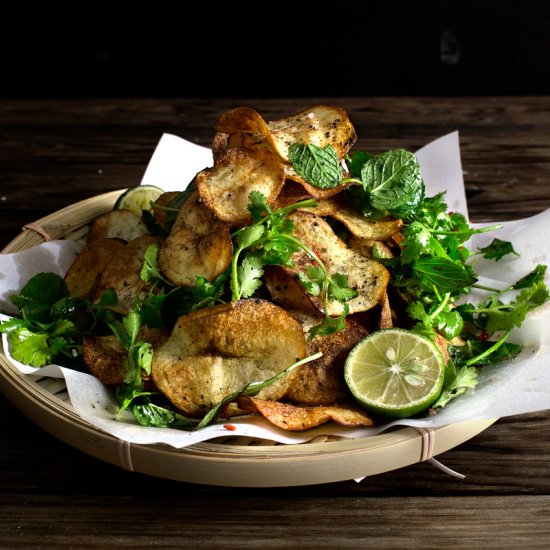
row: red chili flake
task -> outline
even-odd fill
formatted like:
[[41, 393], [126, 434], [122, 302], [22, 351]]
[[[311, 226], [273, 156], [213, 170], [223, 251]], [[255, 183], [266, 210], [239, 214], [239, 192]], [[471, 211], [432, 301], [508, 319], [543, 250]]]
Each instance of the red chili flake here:
[[224, 424], [224, 428], [229, 431], [234, 431], [236, 430], [236, 426], [231, 424]]
[[479, 340], [483, 342], [487, 341], [489, 337], [489, 335], [487, 331], [485, 330], [483, 330], [479, 336]]

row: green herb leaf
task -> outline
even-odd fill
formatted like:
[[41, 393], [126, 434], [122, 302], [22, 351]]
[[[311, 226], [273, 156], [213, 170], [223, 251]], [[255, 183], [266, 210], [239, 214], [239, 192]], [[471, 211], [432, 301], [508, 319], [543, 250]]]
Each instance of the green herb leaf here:
[[242, 263], [238, 268], [238, 277], [240, 288], [241, 298], [247, 298], [253, 295], [256, 290], [261, 286], [262, 282], [261, 278], [264, 272], [262, 263], [257, 257], [249, 256], [244, 259]]
[[438, 399], [433, 403], [432, 408], [437, 409], [442, 408], [451, 400], [465, 393], [467, 389], [475, 387], [478, 383], [478, 373], [476, 367], [464, 366], [456, 371], [456, 375], [447, 383], [446, 379], [443, 390]]
[[288, 156], [291, 163], [297, 173], [309, 183], [314, 186], [323, 189], [328, 189], [336, 187], [341, 183], [343, 177], [342, 168], [337, 154], [332, 145], [327, 145], [324, 149], [313, 144], [308, 144], [294, 143], [290, 146]]
[[548, 266], [542, 264], [538, 264], [532, 272], [520, 279], [512, 286], [512, 290], [519, 290], [530, 287], [533, 285], [544, 281], [544, 277]]
[[349, 305], [345, 302], [343, 312], [340, 316], [332, 317], [326, 315], [321, 322], [310, 329], [308, 333], [308, 340], [312, 340], [315, 336], [326, 336], [344, 329], [346, 325], [345, 319], [349, 313]]
[[372, 205], [378, 210], [390, 210], [397, 209], [407, 204], [409, 210], [418, 205], [423, 195], [423, 185], [420, 173], [420, 167], [414, 154], [404, 150], [400, 149], [389, 151], [371, 158], [363, 166], [361, 172], [361, 179], [364, 189], [368, 192]]
[[422, 258], [417, 260], [413, 264], [413, 271], [418, 280], [423, 288], [428, 291], [432, 290], [434, 286], [442, 293], [454, 292], [462, 290], [472, 285], [477, 280], [466, 267], [445, 258]]
[[24, 364], [36, 367], [41, 367], [51, 362], [51, 351], [48, 342], [48, 333], [38, 333], [32, 332], [26, 328], [20, 328], [8, 333], [8, 339], [11, 355], [18, 361]]
[[489, 259], [493, 259], [496, 261], [498, 261], [506, 255], [511, 254], [518, 256], [520, 255], [515, 251], [511, 242], [502, 240], [495, 237], [488, 246], [478, 248], [478, 252], [482, 254], [484, 258]]
[[267, 198], [261, 193], [257, 191], [251, 191], [249, 195], [249, 200], [248, 209], [253, 219], [253, 223], [257, 223], [261, 221], [264, 216], [273, 213], [267, 201]]
[[140, 425], [150, 427], [163, 428], [167, 427], [174, 428], [184, 427], [186, 428], [194, 426], [195, 422], [185, 416], [150, 402], [150, 403], [134, 405], [132, 411], [134, 416]]

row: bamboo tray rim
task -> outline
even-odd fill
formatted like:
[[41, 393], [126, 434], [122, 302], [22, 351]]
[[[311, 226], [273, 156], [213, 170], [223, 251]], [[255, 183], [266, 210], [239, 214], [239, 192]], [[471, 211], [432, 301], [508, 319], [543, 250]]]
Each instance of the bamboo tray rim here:
[[[421, 460], [424, 445], [421, 433], [412, 427], [401, 427], [373, 436], [355, 439], [325, 436], [303, 443], [288, 445], [229, 436], [222, 441], [208, 441], [177, 449], [162, 444], [144, 445], [128, 443], [96, 428], [80, 418], [67, 399], [63, 399], [49, 390], [47, 381], [39, 376], [22, 374], [10, 363], [0, 346], [0, 389], [20, 411], [55, 437], [88, 454], [126, 469], [173, 480], [213, 485], [243, 487], [275, 487], [309, 485], [354, 479], [386, 472], [413, 464]], [[107, 212], [125, 189], [120, 189], [77, 202], [46, 216], [27, 226], [0, 253], [12, 253], [27, 249], [44, 242], [44, 233], [52, 240], [68, 238], [102, 213]], [[488, 428], [497, 419], [484, 419], [463, 422], [434, 429], [433, 456], [453, 448]]]

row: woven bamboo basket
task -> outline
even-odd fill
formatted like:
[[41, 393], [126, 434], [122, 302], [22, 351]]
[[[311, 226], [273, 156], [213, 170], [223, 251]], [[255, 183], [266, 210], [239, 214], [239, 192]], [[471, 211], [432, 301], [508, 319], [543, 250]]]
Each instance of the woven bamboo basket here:
[[[90, 455], [129, 470], [180, 481], [223, 486], [258, 487], [275, 487], [309, 485], [361, 478], [408, 466], [426, 458], [426, 439], [416, 428], [404, 427], [375, 436], [356, 439], [350, 439], [334, 436], [321, 436], [305, 443], [288, 445], [250, 438], [229, 436], [179, 449], [160, 444], [150, 445], [129, 444], [99, 430], [79, 417], [72, 406], [63, 380], [21, 374], [10, 362], [0, 347], [0, 389], [22, 413], [57, 438]], [[98, 216], [112, 208], [122, 190], [108, 193], [74, 204], [36, 221], [33, 227], [42, 229], [51, 239], [78, 239], [86, 234], [87, 225]], [[456, 446], [475, 436], [493, 423], [495, 419], [469, 421], [438, 428], [431, 434], [429, 456], [435, 456]], [[2, 252], [11, 254], [42, 243], [45, 238], [34, 229], [24, 229]]]

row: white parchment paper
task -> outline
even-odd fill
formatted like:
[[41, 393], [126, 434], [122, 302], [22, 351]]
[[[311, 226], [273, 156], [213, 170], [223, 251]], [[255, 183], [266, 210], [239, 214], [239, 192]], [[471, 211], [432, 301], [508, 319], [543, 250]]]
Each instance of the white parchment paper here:
[[[228, 422], [233, 428], [230, 432], [225, 426], [227, 422], [221, 421], [200, 431], [148, 428], [139, 426], [129, 412], [116, 420], [117, 404], [110, 390], [92, 376], [53, 365], [37, 369], [20, 364], [10, 357], [5, 334], [3, 338], [4, 351], [13, 364], [24, 374], [65, 378], [72, 405], [80, 416], [95, 427], [128, 442], [145, 444], [164, 443], [177, 448], [221, 436], [248, 436], [286, 443], [300, 443], [322, 434], [336, 434], [352, 438], [377, 434], [393, 425], [407, 425], [433, 428], [471, 419], [491, 418], [550, 409], [550, 303], [530, 315], [522, 327], [513, 332], [512, 340], [525, 346], [522, 352], [514, 361], [480, 369], [480, 382], [476, 388], [450, 403], [435, 416], [418, 419], [405, 419], [367, 429], [350, 429], [330, 424], [304, 432], [293, 433], [278, 429], [259, 417], [251, 416], [232, 419]], [[471, 242], [471, 249], [488, 244], [495, 237], [512, 241], [521, 257], [509, 256], [497, 262], [480, 259], [475, 266], [482, 283], [502, 289], [529, 272], [539, 263], [548, 263], [550, 256], [550, 210], [530, 218], [505, 223], [501, 230], [477, 236]], [[73, 261], [80, 247], [72, 241], [53, 241], [19, 253], [0, 255], [0, 310], [10, 314], [16, 311], [9, 299], [10, 295], [19, 291], [29, 278], [40, 271], [52, 271], [62, 275]], [[213, 164], [210, 150], [166, 133], [161, 139], [144, 174], [142, 184], [154, 184], [166, 190], [184, 189], [198, 171]], [[460, 157], [458, 133], [454, 132], [432, 142], [417, 152], [429, 196], [445, 190], [449, 209], [468, 215]]]

